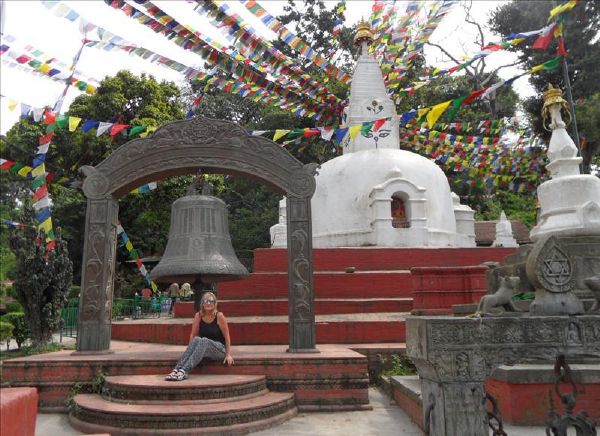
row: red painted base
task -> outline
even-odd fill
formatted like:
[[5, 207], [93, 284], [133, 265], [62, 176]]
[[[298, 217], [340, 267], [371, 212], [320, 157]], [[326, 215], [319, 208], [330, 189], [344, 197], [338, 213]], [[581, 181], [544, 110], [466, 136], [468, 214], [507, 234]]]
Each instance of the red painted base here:
[[[209, 362], [193, 370], [192, 374], [213, 374], [264, 375], [267, 379], [267, 387], [273, 392], [295, 392], [297, 406], [301, 409], [305, 406], [311, 410], [362, 409], [368, 407], [368, 393], [367, 358], [347, 347], [334, 345], [320, 345], [318, 353], [286, 353], [287, 346], [234, 346], [232, 350], [235, 360], [235, 367], [225, 367], [219, 362]], [[111, 346], [112, 354], [91, 356], [75, 355], [68, 351], [63, 351], [7, 360], [3, 361], [3, 380], [13, 386], [34, 386], [39, 389], [40, 409], [66, 410], [66, 401], [74, 385], [79, 382], [85, 387], [90, 387], [94, 379], [100, 375], [133, 375], [166, 374], [170, 372], [185, 347], [153, 344], [142, 344], [112, 341]]]
[[[511, 424], [528, 426], [545, 424], [550, 410], [550, 394], [552, 397], [555, 410], [560, 416], [565, 414], [564, 407], [555, 392], [553, 384], [544, 383], [513, 384], [491, 378], [486, 383], [486, 391], [497, 399], [503, 421]], [[600, 383], [586, 383], [585, 385], [577, 384], [578, 390], [576, 400], [575, 415], [584, 409], [594, 421], [600, 421]], [[560, 391], [566, 393], [572, 392], [572, 386], [564, 384], [560, 386]]]
[[461, 304], [478, 303], [481, 297], [487, 293], [486, 274], [488, 266], [465, 266], [461, 267], [427, 267], [411, 268], [413, 287], [413, 308], [411, 313], [417, 315], [436, 315], [451, 314], [453, 304]]
[[[405, 323], [403, 318], [395, 315], [394, 319], [377, 321], [343, 320], [320, 322], [316, 322], [316, 343], [332, 343], [336, 344], [353, 343], [405, 342]], [[191, 321], [161, 319], [157, 320], [147, 320], [116, 322], [112, 323], [112, 339], [117, 340], [184, 345], [188, 343], [191, 326]], [[232, 342], [238, 345], [269, 345], [278, 344], [283, 345], [289, 343], [287, 317], [281, 320], [265, 321], [255, 319], [239, 320], [230, 317], [228, 322]]]
[[[408, 270], [414, 267], [441, 266], [465, 266], [478, 265], [487, 261], [503, 262], [505, 257], [516, 252], [515, 248], [478, 247], [474, 248], [400, 248], [358, 247], [356, 248], [345, 248], [313, 249], [313, 266], [315, 271], [342, 271], [347, 267], [354, 267], [360, 271], [395, 270]], [[254, 250], [254, 272], [287, 271], [287, 249], [260, 248]]]
[[[38, 394], [36, 388], [26, 387], [21, 387], [17, 388], [4, 388], [0, 389], [0, 425], [2, 436], [33, 436], [35, 432], [36, 419], [38, 410]], [[5, 373], [2, 377], [6, 380]]]

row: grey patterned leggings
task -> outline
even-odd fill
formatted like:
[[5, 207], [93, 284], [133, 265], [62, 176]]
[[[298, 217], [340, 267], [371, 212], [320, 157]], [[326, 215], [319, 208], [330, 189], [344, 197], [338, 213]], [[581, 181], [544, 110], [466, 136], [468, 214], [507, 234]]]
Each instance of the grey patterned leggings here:
[[222, 343], [203, 337], [196, 336], [192, 340], [174, 368], [188, 372], [201, 362], [204, 357], [215, 360], [224, 359], [226, 350], [224, 345]]

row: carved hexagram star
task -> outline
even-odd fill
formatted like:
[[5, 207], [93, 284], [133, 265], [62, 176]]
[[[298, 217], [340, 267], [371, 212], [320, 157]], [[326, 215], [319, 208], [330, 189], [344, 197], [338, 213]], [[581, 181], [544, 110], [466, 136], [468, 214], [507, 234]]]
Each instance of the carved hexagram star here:
[[570, 275], [570, 266], [568, 260], [564, 257], [561, 256], [556, 253], [552, 253], [552, 255], [548, 259], [544, 260], [545, 270], [545, 275], [550, 278], [559, 279], [557, 280], [568, 278]]

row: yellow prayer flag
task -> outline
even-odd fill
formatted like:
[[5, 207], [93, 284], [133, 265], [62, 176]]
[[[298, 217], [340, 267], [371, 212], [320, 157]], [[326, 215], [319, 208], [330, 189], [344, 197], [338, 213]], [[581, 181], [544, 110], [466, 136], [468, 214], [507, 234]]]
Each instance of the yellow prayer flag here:
[[273, 141], [276, 141], [281, 138], [288, 134], [290, 131], [291, 130], [277, 129], [273, 137]]
[[426, 113], [430, 111], [431, 108], [427, 107], [428, 108], [422, 108], [417, 110], [417, 115], [418, 113], [417, 119], [419, 119], [423, 117]]
[[361, 124], [357, 124], [359, 125], [354, 125], [349, 127], [349, 130], [350, 138], [353, 139], [356, 137], [361, 130], [362, 126]]
[[74, 132], [81, 121], [82, 119], [78, 117], [69, 116], [68, 123], [70, 132]]
[[133, 246], [130, 240], [128, 240], [125, 245], [126, 249], [129, 251], [131, 251], [133, 248]]
[[517, 38], [510, 41], [511, 46], [512, 45], [517, 45], [526, 40], [524, 39], [526, 38]]
[[18, 102], [14, 100], [10, 99], [8, 102], [8, 107], [9, 111], [13, 111], [16, 107], [18, 104]]
[[45, 221], [38, 225], [38, 229], [40, 230], [44, 230], [45, 233], [49, 233], [52, 228], [52, 222], [51, 217], [50, 217], [45, 220]]
[[540, 65], [535, 66], [530, 70], [528, 72], [529, 74], [533, 74], [537, 72], [538, 71], [542, 70], [544, 66], [542, 65], [544, 64], [540, 64]]
[[20, 169], [19, 170], [17, 173], [22, 176], [25, 177], [31, 172], [32, 168], [33, 167], [27, 166], [25, 166]]
[[566, 3], [562, 5], [557, 6], [551, 10], [549, 15], [548, 22], [552, 20], [555, 16], [571, 9], [576, 6], [577, 2], [576, 0], [571, 0]]
[[45, 173], [46, 172], [44, 163], [32, 169], [31, 173], [32, 177], [36, 177]]
[[452, 102], [452, 99], [447, 101], [439, 104], [432, 107], [428, 113], [426, 118], [430, 128], [432, 128], [435, 123], [447, 108]]
[[49, 72], [51, 68], [50, 67], [48, 64], [42, 64], [38, 69], [38, 71], [45, 73]]
[[142, 132], [139, 136], [142, 138], [149, 136], [147, 135], [153, 132], [158, 128], [154, 126], [146, 128], [146, 131]]
[[89, 94], [94, 94], [96, 91], [96, 87], [90, 84], [88, 84], [86, 88], [86, 93]]

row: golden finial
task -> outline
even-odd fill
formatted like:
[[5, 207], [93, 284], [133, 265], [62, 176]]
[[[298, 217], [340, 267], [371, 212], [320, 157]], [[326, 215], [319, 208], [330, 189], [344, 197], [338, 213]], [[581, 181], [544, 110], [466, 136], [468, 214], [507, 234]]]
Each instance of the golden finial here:
[[569, 115], [569, 120], [567, 124], [571, 122], [571, 114], [566, 100], [564, 100], [562, 96], [562, 91], [558, 88], [554, 88], [550, 83], [547, 90], [544, 93], [544, 102], [542, 110], [542, 115], [543, 125], [546, 130], [551, 130], [546, 127], [546, 118], [550, 116], [551, 119], [550, 107], [556, 104], [562, 109]]
[[371, 31], [370, 25], [362, 19], [357, 25], [357, 30], [356, 34], [354, 38], [354, 44], [360, 45], [362, 41], [366, 41], [369, 43], [374, 40], [373, 35]]

